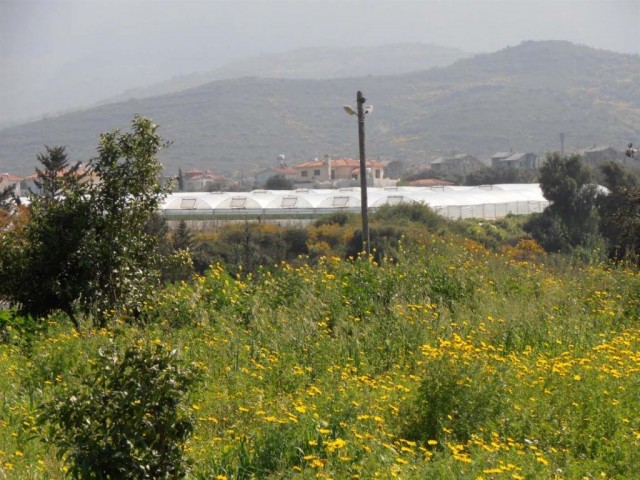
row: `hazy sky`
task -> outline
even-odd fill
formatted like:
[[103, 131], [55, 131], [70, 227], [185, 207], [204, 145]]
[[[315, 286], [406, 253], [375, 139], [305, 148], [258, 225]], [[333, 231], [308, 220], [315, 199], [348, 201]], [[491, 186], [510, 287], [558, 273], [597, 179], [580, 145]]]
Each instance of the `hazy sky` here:
[[624, 53], [640, 54], [640, 0], [425, 0], [421, 1], [381, 0], [356, 1], [272, 0], [0, 0], [0, 126], [8, 122], [90, 104], [117, 95], [127, 89], [156, 83], [178, 75], [207, 71], [230, 61], [263, 53], [281, 52], [310, 46], [359, 46], [417, 42], [456, 47], [471, 52], [490, 52], [528, 40], [559, 39]]

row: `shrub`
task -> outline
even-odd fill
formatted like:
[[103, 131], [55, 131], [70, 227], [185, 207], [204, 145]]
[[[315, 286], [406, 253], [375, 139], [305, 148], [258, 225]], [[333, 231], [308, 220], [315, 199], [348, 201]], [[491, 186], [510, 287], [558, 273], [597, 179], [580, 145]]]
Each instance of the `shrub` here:
[[447, 439], [451, 438], [459, 442], [467, 442], [473, 433], [484, 428], [488, 432], [504, 412], [509, 395], [506, 387], [504, 366], [492, 367], [477, 361], [462, 358], [461, 356], [446, 354], [442, 357], [434, 360], [427, 365], [427, 369], [414, 400], [406, 409], [403, 431], [406, 438], [423, 441], [436, 440], [443, 443]]
[[79, 479], [127, 478], [132, 479], [181, 478], [187, 473], [184, 455], [184, 443], [193, 430], [193, 420], [181, 411], [180, 403], [198, 377], [197, 370], [190, 366], [184, 366], [179, 362], [175, 351], [158, 342], [150, 345], [136, 344], [122, 351], [114, 346], [101, 350], [89, 374], [83, 376], [75, 386], [64, 385], [57, 392], [53, 400], [42, 405], [39, 420], [45, 440], [54, 444], [58, 449], [58, 455], [67, 462], [71, 477]]

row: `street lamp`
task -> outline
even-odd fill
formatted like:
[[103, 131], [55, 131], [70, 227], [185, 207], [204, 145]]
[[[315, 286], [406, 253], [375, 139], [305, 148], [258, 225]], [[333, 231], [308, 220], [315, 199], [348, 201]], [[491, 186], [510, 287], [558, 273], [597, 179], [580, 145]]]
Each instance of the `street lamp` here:
[[359, 144], [360, 166], [361, 213], [362, 223], [362, 250], [369, 258], [370, 252], [370, 242], [368, 220], [367, 178], [367, 172], [365, 156], [365, 138], [364, 119], [365, 115], [370, 114], [373, 110], [372, 106], [364, 107], [365, 98], [359, 90], [356, 97], [357, 107], [355, 111], [350, 105], [346, 105], [342, 108], [350, 115], [357, 115], [358, 121]]

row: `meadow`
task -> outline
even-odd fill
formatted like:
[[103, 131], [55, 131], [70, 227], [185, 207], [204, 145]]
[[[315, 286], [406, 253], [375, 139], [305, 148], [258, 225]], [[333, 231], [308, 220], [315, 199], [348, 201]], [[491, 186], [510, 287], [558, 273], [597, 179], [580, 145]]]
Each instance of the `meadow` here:
[[79, 379], [101, 349], [113, 344], [153, 343], [178, 352], [181, 360], [202, 372], [202, 378], [181, 407], [195, 419], [195, 429], [184, 448], [191, 463], [189, 479], [517, 479], [640, 479], [640, 276], [636, 268], [546, 254], [531, 240], [489, 247], [464, 235], [431, 233], [400, 242], [386, 257], [346, 259], [328, 254], [309, 261], [299, 259], [247, 271], [217, 263], [191, 280], [168, 285], [143, 307], [143, 325], [133, 325], [114, 317], [108, 329], [85, 328], [78, 334], [61, 314], [40, 323], [8, 323], [9, 312], [0, 313], [4, 325], [0, 355], [0, 479], [64, 479], [68, 466], [51, 445], [41, 440], [37, 406]]

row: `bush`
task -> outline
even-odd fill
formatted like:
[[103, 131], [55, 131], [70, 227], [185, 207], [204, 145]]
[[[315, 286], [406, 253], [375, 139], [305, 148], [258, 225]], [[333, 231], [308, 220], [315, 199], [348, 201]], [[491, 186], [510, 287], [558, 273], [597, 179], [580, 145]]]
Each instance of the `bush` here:
[[372, 216], [372, 220], [381, 223], [399, 225], [410, 223], [418, 223], [426, 227], [431, 231], [435, 231], [446, 226], [448, 222], [445, 218], [438, 214], [427, 205], [419, 203], [402, 203], [398, 205], [387, 205], [383, 206]]
[[159, 342], [144, 346], [138, 343], [122, 351], [112, 346], [101, 351], [90, 373], [79, 380], [76, 386], [63, 385], [53, 400], [41, 406], [40, 423], [45, 440], [57, 446], [59, 457], [66, 459], [71, 477], [79, 479], [97, 479], [118, 478], [137, 479], [182, 478], [187, 473], [184, 455], [184, 443], [193, 430], [193, 420], [181, 411], [180, 403], [198, 377], [196, 369], [181, 365], [175, 352]]
[[429, 364], [413, 403], [406, 408], [403, 432], [406, 438], [426, 442], [432, 439], [442, 443], [449, 438], [459, 442], [467, 442], [475, 431], [481, 430], [490, 431], [501, 415], [505, 415], [508, 398], [504, 368], [499, 366], [493, 368], [476, 361], [465, 359], [455, 355], [445, 355]]

